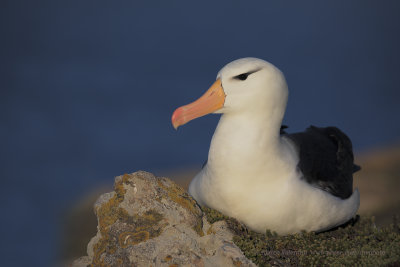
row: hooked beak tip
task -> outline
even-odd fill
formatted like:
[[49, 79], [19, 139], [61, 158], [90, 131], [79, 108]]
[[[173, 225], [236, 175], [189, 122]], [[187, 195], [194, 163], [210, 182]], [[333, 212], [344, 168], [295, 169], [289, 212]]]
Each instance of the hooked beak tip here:
[[181, 115], [182, 111], [182, 108], [181, 107], [177, 109], [173, 112], [171, 119], [172, 124], [175, 130], [179, 129], [178, 128], [181, 124], [180, 122], [179, 124], [179, 119]]

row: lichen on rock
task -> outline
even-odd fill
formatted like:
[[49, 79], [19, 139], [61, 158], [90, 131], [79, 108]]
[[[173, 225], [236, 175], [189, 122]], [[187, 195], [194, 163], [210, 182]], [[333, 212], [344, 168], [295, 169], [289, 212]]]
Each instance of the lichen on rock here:
[[100, 196], [94, 207], [98, 222], [98, 232], [88, 245], [88, 256], [80, 258], [74, 262], [73, 266], [223, 266], [255, 266], [252, 262], [246, 258], [237, 246], [232, 241], [233, 235], [228, 229], [226, 223], [222, 221], [211, 224], [207, 221], [201, 209], [193, 198], [183, 189], [167, 178], [158, 178], [147, 172], [141, 171], [116, 177], [113, 192]]

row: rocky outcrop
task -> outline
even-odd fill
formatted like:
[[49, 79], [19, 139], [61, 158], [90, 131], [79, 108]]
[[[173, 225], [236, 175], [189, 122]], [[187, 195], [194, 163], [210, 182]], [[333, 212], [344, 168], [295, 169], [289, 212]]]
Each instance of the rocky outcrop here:
[[96, 201], [94, 209], [98, 220], [97, 234], [89, 243], [87, 249], [88, 255], [75, 261], [72, 266], [85, 266], [89, 265], [98, 266], [256, 266], [245, 257], [241, 251], [232, 241], [233, 235], [228, 229], [225, 221], [220, 221], [210, 224], [195, 200], [176, 184], [167, 178], [159, 178], [149, 173], [140, 171], [135, 173], [116, 177], [113, 192], [104, 194]]

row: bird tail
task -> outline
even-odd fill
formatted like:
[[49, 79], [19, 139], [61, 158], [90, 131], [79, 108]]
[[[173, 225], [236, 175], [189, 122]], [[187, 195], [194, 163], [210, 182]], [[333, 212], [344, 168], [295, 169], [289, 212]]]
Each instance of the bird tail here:
[[353, 173], [357, 172], [361, 170], [361, 166], [354, 164], [353, 165]]

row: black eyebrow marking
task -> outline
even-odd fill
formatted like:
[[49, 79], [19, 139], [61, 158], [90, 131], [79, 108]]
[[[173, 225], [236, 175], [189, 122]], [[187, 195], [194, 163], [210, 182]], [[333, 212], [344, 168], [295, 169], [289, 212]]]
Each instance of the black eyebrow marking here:
[[243, 80], [247, 79], [248, 76], [252, 74], [261, 70], [263, 68], [259, 68], [248, 72], [237, 75], [233, 77], [232, 78], [232, 79], [236, 79]]
[[246, 73], [249, 75], [252, 74], [261, 70], [263, 68], [259, 68], [252, 71]]

